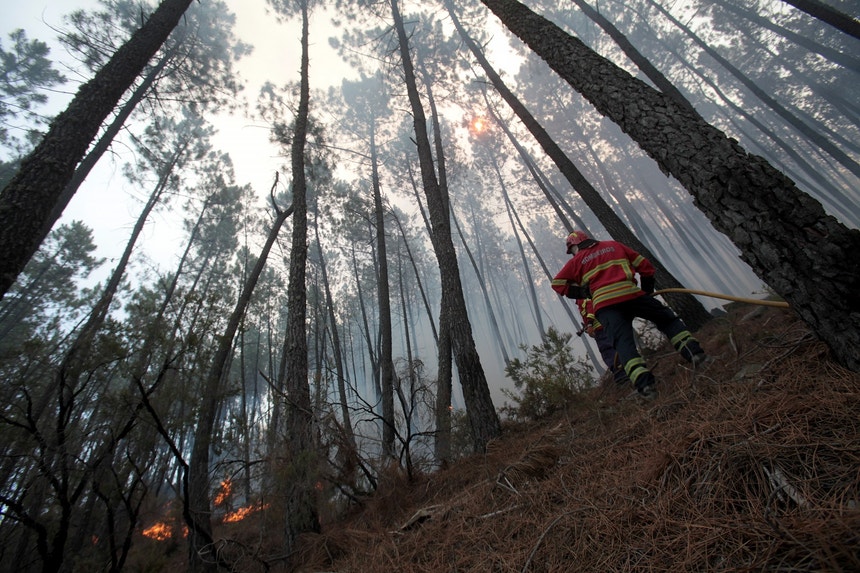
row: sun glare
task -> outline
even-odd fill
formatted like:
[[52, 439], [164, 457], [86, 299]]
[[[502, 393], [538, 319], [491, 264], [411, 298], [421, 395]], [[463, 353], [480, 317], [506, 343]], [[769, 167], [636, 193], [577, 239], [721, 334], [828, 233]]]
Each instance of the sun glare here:
[[476, 117], [471, 120], [470, 125], [470, 130], [475, 134], [480, 134], [486, 131], [487, 127], [487, 122], [485, 118], [481, 117]]

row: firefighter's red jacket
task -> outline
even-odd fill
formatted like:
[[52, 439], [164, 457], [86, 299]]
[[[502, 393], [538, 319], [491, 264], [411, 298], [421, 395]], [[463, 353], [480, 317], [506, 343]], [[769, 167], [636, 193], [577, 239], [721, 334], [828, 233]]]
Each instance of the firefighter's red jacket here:
[[655, 270], [652, 264], [644, 257], [623, 244], [615, 241], [600, 241], [588, 248], [582, 249], [566, 263], [552, 281], [552, 288], [561, 295], [565, 295], [569, 284], [587, 285], [591, 291], [594, 313], [606, 306], [633, 299], [646, 294], [639, 287], [635, 278], [636, 272], [645, 277], [654, 276]]

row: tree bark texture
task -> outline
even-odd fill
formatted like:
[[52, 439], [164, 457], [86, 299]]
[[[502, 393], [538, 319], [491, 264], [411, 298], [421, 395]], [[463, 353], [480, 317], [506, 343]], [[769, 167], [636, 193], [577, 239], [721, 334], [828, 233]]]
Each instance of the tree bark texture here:
[[286, 339], [286, 359], [285, 385], [288, 403], [286, 421], [287, 430], [285, 490], [285, 525], [284, 548], [286, 555], [294, 552], [299, 536], [304, 533], [318, 531], [320, 527], [316, 504], [317, 456], [313, 436], [314, 419], [310, 396], [307, 334], [306, 323], [307, 308], [306, 275], [308, 243], [307, 236], [308, 219], [307, 187], [304, 156], [307, 133], [310, 100], [308, 39], [309, 29], [307, 0], [300, 0], [302, 22], [300, 98], [296, 116], [291, 153], [294, 213], [288, 291], [288, 321]]
[[[855, 176], [860, 177], [860, 164], [834, 143], [831, 139], [838, 139], [840, 135], [831, 130], [825, 134], [819, 131], [823, 126], [820, 122], [815, 129], [794, 111], [783, 105], [758, 85], [755, 81], [740, 70], [704, 41], [686, 25], [677, 19], [662, 6], [653, 0], [649, 0], [649, 4], [680, 29], [707, 54], [719, 63], [735, 78], [775, 113], [805, 136], [813, 144], [832, 157]], [[853, 141], [848, 144], [853, 145]]]
[[453, 355], [456, 361], [471, 427], [473, 441], [476, 451], [484, 451], [487, 443], [501, 432], [500, 423], [491, 398], [484, 371], [476, 347], [467, 311], [452, 237], [448, 205], [442, 193], [435, 173], [429, 137], [427, 132], [426, 119], [418, 91], [406, 33], [396, 0], [391, 0], [391, 6], [397, 32], [418, 149], [423, 187], [425, 191], [432, 228], [431, 238], [440, 269], [441, 287], [444, 297], [450, 301], [450, 337]]
[[65, 111], [58, 115], [37, 147], [22, 161], [20, 169], [0, 194], [0, 299], [4, 295], [41, 243], [47, 219], [51, 216], [55, 205], [105, 119], [173, 30], [192, 0], [164, 0], [141, 28], [116, 52], [95, 77], [81, 87]]
[[599, 26], [611, 37], [627, 56], [654, 84], [664, 94], [672, 98], [681, 106], [686, 108], [693, 113], [697, 113], [692, 105], [674, 84], [647, 59], [617, 27], [597, 10], [593, 8], [584, 0], [573, 0], [583, 13]]
[[848, 15], [824, 3], [817, 0], [784, 0], [785, 2], [806, 13], [825, 22], [851, 36], [860, 39], [860, 22]]
[[380, 363], [380, 382], [382, 393], [382, 409], [383, 423], [382, 440], [383, 450], [386, 455], [393, 457], [395, 453], [394, 445], [395, 437], [394, 403], [393, 399], [395, 378], [393, 359], [393, 343], [389, 278], [385, 229], [385, 213], [381, 194], [377, 152], [375, 137], [376, 123], [375, 118], [371, 121], [370, 138], [370, 145], [372, 180], [375, 222], [375, 234], [378, 262], [377, 289], [380, 337], [379, 359]]
[[515, 0], [482, 0], [502, 21], [568, 83], [590, 101], [600, 113], [613, 120], [651, 156], [665, 173], [678, 179], [718, 230], [726, 234], [742, 252], [742, 256], [760, 278], [785, 299], [830, 347], [839, 363], [860, 372], [860, 286], [860, 231], [847, 228], [824, 211], [820, 203], [798, 189], [793, 182], [760, 157], [749, 154], [725, 134], [677, 105], [674, 101], [625, 72], [553, 24]]

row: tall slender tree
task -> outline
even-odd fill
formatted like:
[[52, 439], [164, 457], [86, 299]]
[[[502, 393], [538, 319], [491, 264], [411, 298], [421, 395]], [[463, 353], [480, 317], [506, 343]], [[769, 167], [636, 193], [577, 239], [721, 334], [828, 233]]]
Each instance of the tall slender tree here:
[[[343, 436], [341, 457], [345, 466], [350, 467], [354, 458], [358, 455], [358, 451], [347, 392], [347, 377], [343, 362], [343, 353], [338, 323], [329, 278], [325, 255], [320, 238], [319, 227], [319, 206], [315, 203], [314, 214], [315, 221], [314, 228], [316, 245], [319, 252], [319, 263], [324, 292], [326, 310], [328, 315], [330, 334], [332, 342], [332, 351], [335, 367], [336, 384], [341, 415], [341, 420]], [[347, 479], [351, 482], [350, 476], [346, 475]]]
[[604, 30], [616, 43], [622, 49], [624, 53], [654, 84], [661, 92], [675, 100], [680, 106], [685, 107], [692, 113], [697, 113], [689, 101], [674, 84], [667, 79], [665, 75], [656, 68], [610, 20], [594, 8], [585, 0], [572, 0], [582, 12]]
[[[139, 81], [77, 167], [73, 176], [63, 190], [45, 224], [48, 229], [58, 220], [66, 206], [133, 114], [146, 100], [151, 100], [149, 107], [163, 113], [167, 102], [176, 97], [185, 102], [193, 101], [196, 108], [203, 109], [212, 106], [230, 107], [241, 86], [236, 82], [232, 62], [249, 51], [248, 46], [236, 40], [231, 29], [235, 17], [220, 0], [190, 7], [187, 16], [187, 24], [169, 36], [151, 64], [147, 66]], [[83, 11], [75, 11], [67, 18], [74, 29], [61, 37], [61, 41], [91, 69], [96, 70], [103, 62], [105, 52], [114, 48], [111, 43], [118, 27], [122, 30], [133, 31], [139, 17], [138, 7], [122, 0], [104, 0], [106, 10], [91, 13]]]
[[389, 114], [388, 97], [380, 77], [368, 77], [356, 82], [343, 81], [342, 88], [344, 98], [348, 103], [347, 121], [359, 130], [368, 145], [370, 168], [370, 185], [372, 189], [377, 268], [377, 296], [379, 323], [379, 364], [383, 422], [382, 443], [384, 452], [389, 456], [394, 456], [394, 371], [389, 274], [385, 227], [386, 211], [383, 201], [379, 168], [380, 159], [377, 141], [380, 117]]
[[483, 368], [474, 341], [466, 307], [451, 232], [449, 207], [435, 172], [431, 146], [409, 47], [409, 42], [397, 0], [390, 0], [391, 7], [413, 120], [413, 125], [418, 150], [422, 184], [426, 197], [432, 225], [431, 238], [439, 265], [443, 292], [451, 306], [448, 318], [453, 354], [456, 360], [471, 427], [473, 443], [476, 450], [483, 451], [491, 439], [499, 435], [501, 430], [497, 414], [493, 405]]
[[860, 21], [818, 0], [785, 0], [783, 1], [806, 13], [825, 22], [851, 36], [860, 39]]
[[840, 135], [833, 132], [829, 134], [822, 133], [823, 127], [821, 123], [814, 127], [796, 113], [778, 101], [746, 74], [698, 36], [685, 24], [676, 18], [662, 6], [653, 0], [648, 0], [649, 5], [669, 20], [680, 29], [700, 48], [723, 67], [734, 77], [785, 121], [807, 137], [809, 141], [834, 159], [855, 176], [860, 177], [860, 164], [831, 140]]
[[310, 99], [309, 66], [309, 19], [310, 3], [306, 0], [268, 0], [276, 9], [286, 14], [298, 14], [301, 22], [301, 47], [299, 96], [291, 142], [291, 169], [294, 213], [291, 243], [288, 292], [288, 321], [284, 347], [285, 367], [279, 375], [286, 381], [284, 385], [288, 399], [286, 415], [286, 443], [283, 447], [287, 465], [286, 481], [283, 485], [285, 508], [284, 550], [288, 556], [295, 550], [299, 535], [320, 529], [315, 488], [317, 477], [316, 456], [313, 431], [314, 423], [309, 384], [308, 347], [306, 327], [307, 306], [306, 275], [308, 248], [308, 189], [305, 168], [305, 152], [308, 130]]
[[282, 210], [275, 201], [276, 178], [272, 187], [271, 200], [276, 214], [264, 245], [252, 271], [246, 278], [242, 291], [229, 317], [224, 331], [218, 338], [217, 348], [210, 368], [202, 386], [201, 393], [203, 398], [194, 435], [194, 442], [188, 469], [189, 545], [190, 566], [193, 571], [210, 571], [215, 569], [218, 563], [217, 555], [213, 555], [211, 515], [209, 458], [216, 415], [222, 400], [223, 384], [235, 336], [255, 288], [266, 264], [270, 252], [285, 221], [293, 213], [294, 205]]
[[[748, 20], [764, 30], [768, 30], [782, 36], [809, 51], [820, 55], [824, 58], [853, 71], [860, 71], [860, 59], [853, 55], [844, 53], [824, 45], [789, 29], [760, 14], [755, 8], [748, 8], [737, 4], [729, 0], [716, 0], [716, 4], [721, 8], [730, 12], [734, 15]], [[729, 20], [736, 21], [735, 17]]]
[[103, 122], [177, 24], [192, 0], [164, 0], [142, 26], [111, 58], [92, 79], [81, 87], [67, 108], [52, 122], [49, 130], [37, 147], [22, 160], [20, 169], [0, 193], [0, 298], [4, 295], [47, 234], [46, 221], [50, 216], [59, 197]]

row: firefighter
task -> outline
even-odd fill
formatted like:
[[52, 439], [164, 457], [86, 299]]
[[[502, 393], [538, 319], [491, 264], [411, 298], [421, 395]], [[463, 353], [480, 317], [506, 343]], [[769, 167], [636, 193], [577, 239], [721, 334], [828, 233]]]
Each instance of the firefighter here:
[[[552, 288], [560, 295], [575, 299], [591, 298], [595, 316], [605, 329], [618, 353], [626, 373], [638, 393], [645, 398], [656, 397], [655, 378], [638, 351], [634, 340], [633, 319], [640, 318], [652, 322], [669, 340], [682, 357], [695, 366], [706, 360], [704, 351], [683, 322], [672, 310], [650, 295], [655, 289], [654, 267], [646, 258], [623, 244], [613, 241], [596, 241], [581, 231], [573, 231], [566, 239], [567, 253], [573, 255], [552, 281]], [[638, 285], [635, 276], [638, 272], [641, 281]]]

